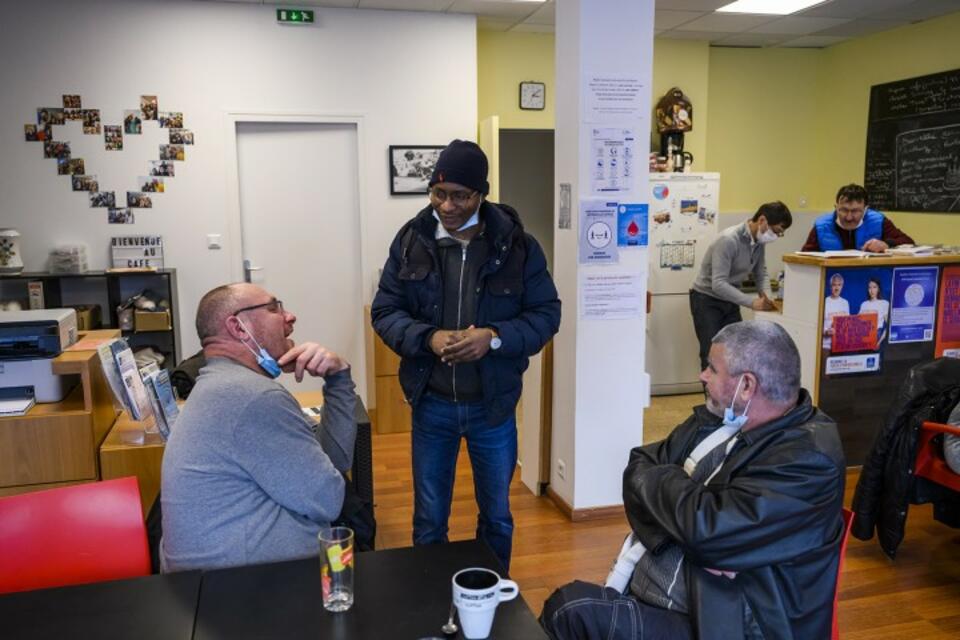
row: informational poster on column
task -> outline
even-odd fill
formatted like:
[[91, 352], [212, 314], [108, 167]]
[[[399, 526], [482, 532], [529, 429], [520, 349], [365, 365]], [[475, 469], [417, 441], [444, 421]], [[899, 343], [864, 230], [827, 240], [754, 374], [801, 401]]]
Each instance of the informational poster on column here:
[[619, 259], [617, 244], [615, 238], [618, 203], [599, 200], [580, 200], [580, 229], [579, 262], [583, 264], [612, 264], [617, 263]]
[[580, 271], [579, 281], [580, 301], [580, 317], [586, 319], [608, 320], [640, 317], [646, 313], [646, 303], [643, 286], [644, 276], [643, 272], [605, 269], [601, 271]]
[[639, 247], [648, 245], [648, 204], [632, 204], [620, 203], [618, 207], [617, 228], [617, 241], [618, 247]]
[[636, 137], [634, 129], [615, 127], [598, 127], [591, 130], [591, 195], [623, 193], [631, 189], [635, 169], [636, 155]]
[[933, 341], [934, 335], [936, 300], [939, 270], [938, 266], [922, 267], [902, 267], [894, 269], [893, 280], [892, 306], [890, 324], [890, 343], [927, 342]]
[[645, 117], [649, 111], [649, 105], [644, 105], [641, 99], [643, 85], [639, 77], [600, 73], [592, 74], [587, 73], [584, 78], [584, 85], [581, 93], [585, 101], [584, 118], [586, 122], [605, 122], [618, 121], [623, 122]]
[[949, 357], [960, 358], [960, 266], [953, 265], [943, 267], [940, 285], [940, 299], [937, 316], [935, 353], [936, 357]]

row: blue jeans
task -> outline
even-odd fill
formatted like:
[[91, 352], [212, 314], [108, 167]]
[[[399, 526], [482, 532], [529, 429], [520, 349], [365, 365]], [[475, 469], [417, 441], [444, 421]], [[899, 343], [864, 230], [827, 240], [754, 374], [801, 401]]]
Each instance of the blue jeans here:
[[517, 462], [517, 433], [515, 416], [498, 425], [488, 425], [482, 402], [454, 403], [426, 393], [413, 411], [412, 456], [415, 500], [413, 530], [414, 545], [448, 542], [448, 526], [457, 460], [461, 438], [465, 438], [473, 472], [475, 494], [479, 511], [476, 535], [488, 545], [503, 564], [505, 569], [509, 569], [512, 545], [513, 520], [509, 504], [509, 487]]

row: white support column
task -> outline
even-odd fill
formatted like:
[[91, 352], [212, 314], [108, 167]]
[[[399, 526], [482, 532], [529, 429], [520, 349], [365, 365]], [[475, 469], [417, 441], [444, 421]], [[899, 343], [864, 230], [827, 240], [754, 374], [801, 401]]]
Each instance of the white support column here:
[[[555, 343], [551, 489], [575, 511], [622, 504], [622, 474], [631, 448], [642, 443], [643, 408], [649, 404], [649, 377], [645, 371], [646, 314], [643, 301], [638, 313], [619, 319], [582, 318], [583, 280], [588, 276], [628, 275], [636, 280], [639, 298], [645, 301], [647, 278], [647, 247], [620, 247], [616, 264], [581, 264], [579, 256], [583, 220], [582, 201], [588, 199], [647, 204], [648, 157], [650, 133], [654, 0], [560, 0], [556, 10], [556, 129], [555, 168], [558, 204], [554, 275], [563, 303], [563, 322]], [[632, 131], [635, 137], [629, 175], [623, 176], [624, 192], [600, 192], [596, 177], [598, 155], [594, 129], [613, 128]], [[570, 184], [571, 228], [563, 228], [561, 185]]]

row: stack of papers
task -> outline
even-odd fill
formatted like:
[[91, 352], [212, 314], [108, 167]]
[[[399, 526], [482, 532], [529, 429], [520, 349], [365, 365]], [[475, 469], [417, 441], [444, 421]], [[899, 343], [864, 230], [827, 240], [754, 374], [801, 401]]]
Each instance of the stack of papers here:
[[32, 396], [29, 397], [15, 398], [4, 398], [0, 399], [0, 416], [6, 417], [9, 416], [18, 416], [25, 415], [28, 410], [35, 404], [35, 398]]
[[909, 256], [918, 256], [933, 255], [933, 247], [929, 245], [919, 245], [917, 246], [904, 246], [894, 247], [887, 250], [887, 253], [892, 255]]

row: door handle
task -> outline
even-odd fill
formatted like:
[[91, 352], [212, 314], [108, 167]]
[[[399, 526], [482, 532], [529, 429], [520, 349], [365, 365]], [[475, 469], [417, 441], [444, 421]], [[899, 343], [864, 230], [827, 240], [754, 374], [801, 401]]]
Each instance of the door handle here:
[[244, 259], [243, 264], [244, 274], [244, 278], [245, 282], [250, 283], [252, 282], [251, 278], [252, 272], [256, 271], [260, 271], [265, 268], [261, 266], [252, 266], [250, 259]]

